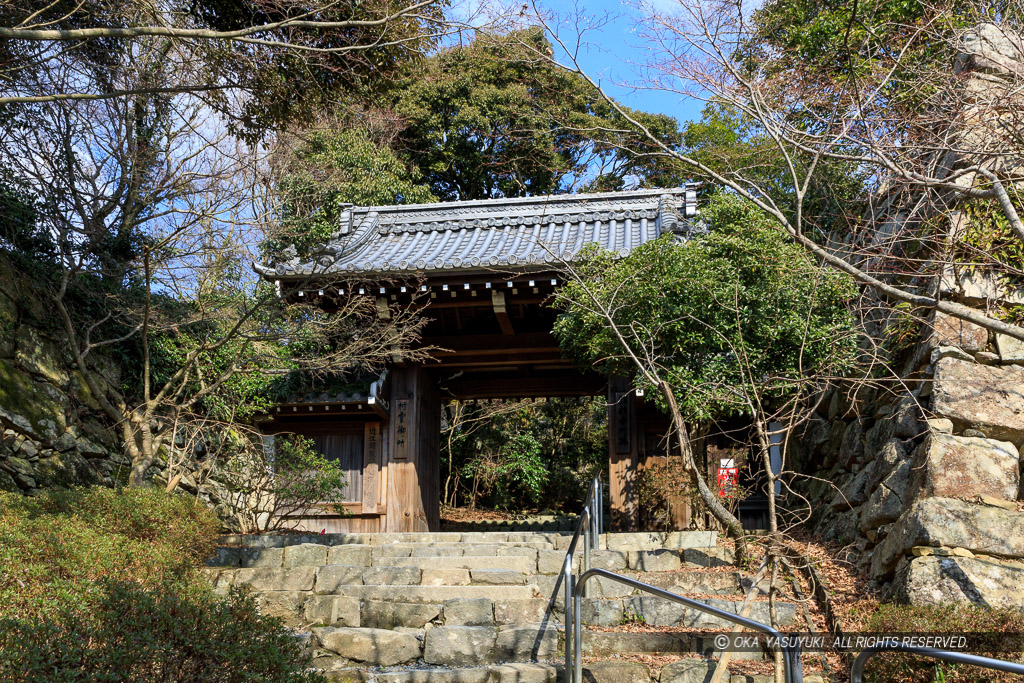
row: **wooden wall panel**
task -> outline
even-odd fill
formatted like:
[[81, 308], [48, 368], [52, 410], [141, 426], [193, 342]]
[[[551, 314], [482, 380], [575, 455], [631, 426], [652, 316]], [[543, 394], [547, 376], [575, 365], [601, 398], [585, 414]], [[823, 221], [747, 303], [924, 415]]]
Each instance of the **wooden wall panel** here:
[[609, 496], [611, 512], [611, 529], [618, 531], [632, 531], [638, 528], [639, 521], [636, 480], [640, 456], [638, 444], [636, 422], [636, 396], [630, 389], [630, 384], [626, 378], [612, 377], [609, 381], [608, 393], [609, 489]]
[[375, 533], [383, 531], [383, 515], [354, 515], [349, 517], [327, 516], [314, 516], [303, 518], [295, 530], [304, 531], [312, 533], [319, 533], [323, 531], [327, 533]]
[[[678, 531], [687, 530], [690, 526], [692, 515], [692, 510], [689, 498], [681, 490], [674, 495], [669, 492], [667, 504], [671, 528]], [[668, 467], [673, 461], [678, 462], [680, 457], [676, 452], [668, 456], [662, 455], [650, 455], [655, 450], [649, 450], [646, 454], [642, 455], [638, 473], [642, 473], [649, 468]]]
[[354, 502], [362, 502], [363, 497], [365, 448], [364, 435], [364, 429], [360, 429], [358, 434], [338, 434], [334, 433], [316, 434], [312, 437], [316, 448], [326, 459], [334, 461], [344, 472], [345, 478], [342, 501], [347, 503]]

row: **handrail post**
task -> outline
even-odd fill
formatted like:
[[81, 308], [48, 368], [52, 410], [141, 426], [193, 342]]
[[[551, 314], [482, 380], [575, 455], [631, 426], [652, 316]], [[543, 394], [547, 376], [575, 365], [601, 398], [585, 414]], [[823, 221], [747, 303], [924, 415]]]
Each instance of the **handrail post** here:
[[582, 683], [582, 638], [581, 599], [580, 592], [574, 590], [574, 633], [573, 637], [574, 643], [574, 683]]
[[574, 575], [574, 560], [578, 541], [583, 537], [584, 553], [583, 561], [584, 573], [590, 571], [591, 551], [599, 549], [599, 540], [601, 525], [603, 490], [599, 475], [593, 478], [574, 533], [567, 550], [562, 570], [565, 595], [564, 599], [565, 663], [565, 683], [581, 683], [582, 675], [582, 627], [581, 623], [582, 597], [586, 594], [587, 586], [583, 584], [580, 595], [576, 595], [578, 583]]
[[784, 651], [784, 658], [789, 660], [786, 664], [786, 679], [792, 683], [802, 683], [803, 680], [801, 654], [801, 649], [798, 641], [794, 643], [789, 643]]
[[945, 661], [970, 665], [1024, 676], [1024, 665], [1017, 663], [967, 653], [904, 645], [895, 640], [886, 641], [862, 651], [856, 658], [850, 670], [850, 683], [862, 683], [864, 670], [867, 663], [872, 657], [882, 651], [903, 652]]
[[591, 482], [588, 505], [590, 508], [589, 524], [591, 541], [595, 550], [598, 546], [598, 533], [596, 529], [597, 513], [597, 508], [596, 501], [597, 497], [596, 490], [596, 477]]
[[[589, 510], [583, 511], [589, 516], [584, 527], [584, 545], [583, 568], [583, 574], [591, 569], [591, 523]], [[589, 589], [587, 585], [584, 585], [584, 592], [589, 599]]]
[[703, 612], [773, 637], [782, 651], [785, 668], [785, 680], [789, 683], [802, 683], [801, 649], [798, 642], [792, 642], [776, 629], [770, 626], [687, 597], [682, 596], [604, 569], [596, 568], [583, 573], [574, 584], [573, 591], [576, 616], [574, 632], [574, 647], [576, 662], [576, 670], [580, 672], [578, 676], [574, 674], [573, 683], [581, 683], [581, 662], [582, 654], [580, 616], [582, 595], [590, 579], [598, 576], [630, 586], [644, 592], [688, 606]]
[[564, 597], [565, 667], [565, 683], [573, 683], [573, 641], [572, 637], [574, 620], [573, 615], [574, 578], [572, 573], [571, 556], [567, 554], [563, 567]]

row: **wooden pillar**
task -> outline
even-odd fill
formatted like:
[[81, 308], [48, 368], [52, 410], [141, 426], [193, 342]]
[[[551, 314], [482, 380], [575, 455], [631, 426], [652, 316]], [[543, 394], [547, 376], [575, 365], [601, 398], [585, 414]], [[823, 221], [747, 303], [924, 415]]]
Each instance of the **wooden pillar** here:
[[440, 524], [439, 488], [440, 484], [440, 417], [441, 401], [439, 393], [420, 365], [393, 367], [391, 376], [390, 419], [387, 432], [388, 438], [387, 459], [388, 459], [386, 528], [387, 532], [409, 532], [438, 531]]
[[639, 445], [641, 438], [637, 423], [637, 399], [629, 381], [625, 378], [616, 376], [609, 380], [608, 392], [609, 484], [611, 529], [619, 531], [629, 531], [638, 529], [639, 517], [637, 483], [640, 455]]

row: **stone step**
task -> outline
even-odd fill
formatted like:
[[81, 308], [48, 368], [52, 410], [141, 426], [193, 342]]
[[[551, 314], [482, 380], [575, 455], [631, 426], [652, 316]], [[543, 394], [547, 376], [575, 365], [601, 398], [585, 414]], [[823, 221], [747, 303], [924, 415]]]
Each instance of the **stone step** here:
[[450, 586], [488, 585], [524, 585], [528, 583], [529, 574], [511, 569], [493, 568], [466, 569], [462, 568], [422, 568], [418, 566], [376, 566], [370, 567], [339, 565], [324, 565], [315, 568], [315, 588], [316, 592], [343, 593], [346, 586], [378, 585], [383, 586], [395, 585]]
[[538, 553], [542, 551], [560, 555], [564, 561], [565, 551], [557, 551], [549, 544], [522, 544], [516, 543], [463, 545], [459, 544], [397, 544], [378, 546], [363, 544], [332, 546], [306, 543], [280, 547], [259, 548], [231, 547], [219, 547], [207, 562], [208, 566], [241, 567], [291, 567], [318, 566], [328, 564], [369, 565], [392, 558], [513, 557], [531, 558], [535, 567]]
[[464, 544], [485, 543], [529, 543], [536, 542], [553, 544], [561, 542], [567, 545], [572, 536], [572, 532], [483, 532], [364, 533], [300, 534], [224, 535], [216, 539], [219, 545], [246, 547], [281, 547], [310, 543], [331, 546], [354, 544], [370, 545], [415, 544], [460, 543]]
[[[643, 595], [623, 598], [623, 611], [650, 626], [679, 626], [692, 628], [725, 629], [732, 627], [731, 622], [684, 605], [654, 596]], [[778, 624], [782, 626], [788, 626], [796, 621], [798, 607], [793, 603], [776, 600], [776, 609]], [[740, 600], [728, 600], [720, 598], [704, 598], [701, 602], [735, 614], [741, 604]], [[753, 605], [748, 618], [765, 623], [769, 623], [769, 603], [765, 601], [757, 601]]]
[[335, 669], [353, 665], [390, 666], [415, 664], [421, 660], [428, 665], [461, 668], [507, 662], [523, 662], [542, 661], [557, 656], [560, 639], [559, 630], [555, 627], [536, 624], [507, 626], [435, 626], [424, 630], [347, 627], [320, 627], [312, 629], [312, 645], [314, 649], [314, 667]]
[[336, 626], [423, 629], [427, 624], [497, 626], [527, 623], [560, 623], [560, 619], [547, 600], [532, 598], [516, 598], [497, 600], [481, 597], [459, 597], [433, 602], [407, 602], [399, 600], [364, 600], [342, 595], [318, 595], [306, 592], [277, 591], [257, 594], [256, 598], [263, 613], [284, 619], [287, 624], [299, 628], [314, 626]]
[[532, 585], [512, 586], [473, 585], [467, 586], [409, 586], [363, 585], [361, 586], [345, 586], [343, 595], [361, 600], [420, 603], [432, 603], [459, 598], [485, 598], [497, 601], [532, 599], [536, 596], [536, 587]]
[[[270, 592], [310, 592], [318, 594], [339, 594], [362, 599], [410, 602], [433, 602], [458, 597], [488, 597], [496, 599], [522, 599], [535, 597], [537, 586], [525, 583], [525, 574], [500, 570], [472, 570], [470, 577], [476, 577], [477, 583], [472, 585], [419, 585], [423, 574], [416, 568], [389, 567], [373, 568], [332, 565], [319, 567], [210, 569], [205, 572], [215, 587], [223, 592], [233, 586], [245, 586], [257, 593]], [[363, 583], [364, 576], [372, 583]]]
[[[472, 667], [509, 662], [539, 662], [559, 657], [564, 649], [563, 629], [551, 624], [517, 624], [506, 626], [441, 625], [420, 629], [386, 629], [362, 627], [318, 627], [312, 629], [312, 645], [314, 649], [314, 665], [320, 668], [340, 668], [355, 665], [381, 666], [412, 665], [421, 661], [427, 665], [456, 668]], [[608, 657], [626, 654], [666, 655], [695, 654], [709, 657], [716, 653], [712, 637], [699, 633], [583, 631], [581, 647], [585, 657]], [[744, 653], [744, 659], [759, 659], [764, 656], [759, 653]]]
[[632, 532], [603, 534], [601, 547], [610, 550], [649, 550], [663, 548], [673, 548], [677, 549], [714, 547], [717, 543], [718, 531], [676, 531], [674, 532]]
[[[565, 551], [550, 549], [539, 549], [513, 544], [457, 547], [402, 544], [386, 546], [352, 545], [329, 547], [316, 544], [301, 544], [282, 548], [221, 548], [208, 562], [208, 566], [224, 567], [269, 568], [318, 567], [328, 565], [396, 567], [413, 567], [421, 569], [504, 569], [529, 574], [555, 575], [563, 572]], [[629, 570], [644, 572], [663, 572], [691, 568], [716, 568], [731, 565], [731, 548], [713, 548], [665, 549], [632, 551], [598, 550], [591, 553], [591, 566], [618, 572]], [[579, 572], [583, 563], [583, 554], [578, 552], [574, 559], [575, 570]]]
[[[728, 595], [742, 592], [739, 572], [707, 572], [691, 568], [685, 570], [657, 573], [642, 573], [623, 571], [617, 572], [625, 577], [633, 579], [680, 594], [703, 595], [707, 594]], [[594, 577], [587, 581], [588, 598], [621, 598], [638, 594], [638, 590], [626, 584], [603, 577]], [[535, 575], [530, 578], [530, 583], [536, 586], [542, 597], [560, 600], [563, 590], [562, 577], [558, 575]]]
[[[281, 618], [297, 628], [315, 625], [359, 626], [381, 628], [422, 628], [431, 623], [450, 625], [505, 625], [542, 622], [557, 624], [562, 622], [564, 602], [560, 597], [553, 601], [544, 598], [526, 597], [521, 593], [508, 594], [505, 589], [515, 587], [499, 587], [501, 595], [494, 591], [469, 595], [461, 591], [453, 597], [451, 592], [434, 591], [426, 595], [410, 594], [410, 587], [354, 586], [342, 594], [319, 594], [308, 591], [269, 591], [255, 594], [263, 612]], [[725, 622], [697, 610], [651, 596], [632, 596], [621, 598], [584, 598], [581, 604], [583, 623], [590, 626], [613, 627], [628, 623], [656, 626], [684, 626], [698, 628], [725, 628]], [[782, 625], [793, 623], [797, 613], [794, 603], [778, 601], [777, 610]], [[740, 601], [705, 597], [702, 602], [734, 612]], [[757, 620], [768, 621], [767, 602], [759, 601], [752, 608], [751, 616]]]
[[[216, 587], [225, 589], [234, 585], [246, 585], [256, 592], [271, 591], [311, 591], [322, 594], [353, 594], [349, 588], [375, 586], [395, 586], [448, 588], [498, 586], [532, 586], [540, 598], [559, 599], [564, 588], [561, 575], [532, 575], [511, 569], [491, 568], [467, 569], [454, 567], [422, 568], [415, 566], [386, 566], [370, 567], [343, 565], [323, 565], [318, 567], [272, 568], [209, 568], [204, 571]], [[741, 593], [743, 584], [739, 572], [705, 572], [698, 569], [655, 573], [640, 573], [622, 572], [623, 576], [680, 594], [699, 595], [727, 595]], [[622, 598], [639, 594], [632, 586], [603, 577], [594, 577], [587, 582], [587, 598]]]
[[[313, 544], [331, 547], [353, 544], [379, 546], [402, 544], [420, 544], [424, 545], [525, 544], [547, 545], [556, 549], [565, 550], [571, 542], [572, 532], [425, 532], [420, 533], [280, 534], [250, 535], [227, 535], [219, 537], [217, 543], [221, 546], [257, 548], [282, 548], [295, 545]], [[717, 531], [680, 531], [676, 532], [625, 532], [605, 533], [600, 536], [600, 548], [614, 550], [649, 550], [663, 548], [687, 548], [712, 547], [716, 545], [718, 536]]]
[[530, 574], [537, 573], [537, 563], [534, 558], [526, 556], [458, 556], [429, 558], [417, 557], [380, 557], [372, 563], [376, 566], [415, 567], [422, 569], [444, 570], [463, 569], [469, 570], [492, 569], [503, 569]]
[[487, 666], [459, 668], [441, 667], [423, 667], [377, 671], [349, 667], [332, 670], [321, 670], [321, 674], [331, 683], [368, 683], [372, 681], [379, 683], [556, 683], [561, 680], [561, 667], [546, 663], [533, 663], [515, 662]]
[[[350, 667], [320, 671], [326, 680], [332, 683], [433, 683], [558, 683], [564, 679], [563, 666], [549, 663], [508, 663], [488, 666], [459, 668], [425, 667], [394, 669], [375, 671]], [[688, 657], [653, 668], [640, 662], [611, 660], [583, 663], [583, 680], [592, 683], [706, 683], [715, 668], [715, 661], [692, 657]], [[734, 674], [722, 680], [728, 683], [774, 683], [774, 676]], [[822, 677], [816, 673], [804, 676], [804, 683], [822, 683]]]

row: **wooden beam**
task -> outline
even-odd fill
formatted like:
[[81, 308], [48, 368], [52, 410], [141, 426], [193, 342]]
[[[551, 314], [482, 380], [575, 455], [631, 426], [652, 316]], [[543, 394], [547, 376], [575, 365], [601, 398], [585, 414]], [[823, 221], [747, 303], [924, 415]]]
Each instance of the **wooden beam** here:
[[492, 305], [501, 330], [504, 335], [514, 335], [515, 331], [508, 314], [505, 303], [505, 296], [503, 292], [496, 290], [492, 290]]
[[[489, 307], [487, 300], [479, 298], [450, 299], [440, 298], [413, 304], [414, 309], [429, 312], [433, 310], [451, 308], [477, 308], [484, 309]], [[512, 290], [501, 289], [501, 291], [508, 297], [507, 304], [518, 303], [540, 305], [544, 305], [552, 302], [552, 295], [540, 295], [526, 294], [514, 295]]]
[[456, 358], [439, 361], [434, 367], [440, 367], [446, 369], [487, 369], [495, 371], [502, 370], [516, 371], [526, 367], [536, 369], [566, 369], [575, 367], [571, 362], [553, 357], [527, 358], [502, 358], [464, 359]]
[[376, 299], [376, 309], [378, 318], [382, 320], [387, 320], [391, 319], [391, 315], [386, 296], [378, 296]]
[[447, 354], [456, 353], [471, 352], [475, 350], [483, 350], [493, 353], [507, 352], [512, 353], [532, 349], [554, 350], [559, 348], [557, 341], [550, 332], [517, 333], [514, 338], [501, 334], [485, 334], [441, 335], [422, 338], [421, 346], [428, 346], [446, 350]]
[[496, 398], [534, 398], [556, 396], [590, 396], [602, 393], [607, 379], [593, 373], [581, 373], [574, 369], [554, 369], [537, 375], [520, 375], [509, 377], [494, 377], [492, 373], [487, 373], [482, 376], [464, 375], [447, 380], [441, 379], [439, 383], [446, 396], [462, 400]]
[[557, 359], [561, 359], [561, 349], [557, 346], [549, 346], [545, 347], [527, 347], [523, 348], [515, 347], [477, 348], [450, 350], [436, 350], [431, 352], [432, 357], [439, 359], [457, 357], [461, 358], [487, 356], [502, 356], [506, 355], [520, 357], [539, 355], [552, 355]]

